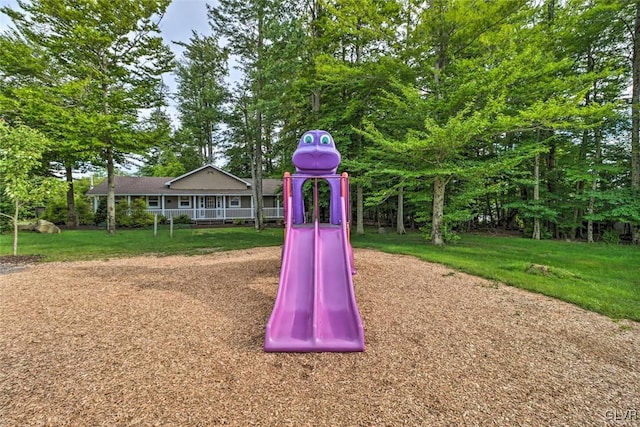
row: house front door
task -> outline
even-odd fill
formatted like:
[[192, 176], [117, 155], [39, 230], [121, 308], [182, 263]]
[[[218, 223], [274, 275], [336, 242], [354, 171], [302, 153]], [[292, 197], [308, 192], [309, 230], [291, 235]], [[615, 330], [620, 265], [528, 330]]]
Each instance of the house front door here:
[[216, 196], [199, 196], [199, 218], [204, 219], [212, 219], [216, 218]]
[[216, 196], [216, 217], [219, 218], [225, 218], [224, 211], [224, 196]]

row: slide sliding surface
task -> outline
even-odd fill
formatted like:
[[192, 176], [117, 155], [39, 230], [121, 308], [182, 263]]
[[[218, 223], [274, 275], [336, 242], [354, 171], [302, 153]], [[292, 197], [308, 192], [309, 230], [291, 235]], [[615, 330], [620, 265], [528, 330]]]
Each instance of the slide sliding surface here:
[[301, 227], [299, 228], [289, 228], [287, 232], [280, 275], [280, 284], [275, 305], [267, 326], [265, 341], [265, 351], [301, 351], [312, 346], [313, 340], [314, 266], [314, 260], [315, 230], [310, 227]]
[[342, 227], [327, 226], [319, 228], [317, 248], [317, 282], [314, 307], [316, 323], [315, 334], [315, 344], [319, 351], [364, 351], [364, 338], [363, 329], [355, 298], [353, 287], [349, 252], [345, 234]]
[[364, 351], [364, 336], [362, 324], [355, 299], [351, 273], [350, 256], [344, 227], [326, 224], [313, 226], [298, 226], [288, 228], [283, 256], [280, 278], [280, 286], [273, 311], [266, 328], [265, 350], [287, 352]]

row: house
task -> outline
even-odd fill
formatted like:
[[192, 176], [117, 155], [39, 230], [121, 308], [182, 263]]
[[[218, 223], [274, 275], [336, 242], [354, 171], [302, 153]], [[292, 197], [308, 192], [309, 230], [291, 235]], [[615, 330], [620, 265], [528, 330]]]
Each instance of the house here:
[[[125, 198], [130, 202], [134, 198], [144, 198], [150, 212], [160, 214], [166, 217], [186, 215], [196, 222], [224, 222], [236, 220], [250, 220], [254, 218], [254, 201], [252, 191], [252, 180], [240, 178], [213, 165], [208, 164], [176, 178], [166, 177], [131, 177], [121, 176], [115, 177], [115, 191], [116, 201]], [[284, 218], [281, 190], [282, 181], [278, 179], [263, 179], [263, 207], [264, 218], [268, 220]], [[93, 198], [94, 212], [98, 208], [99, 198], [107, 196], [107, 180], [88, 191], [87, 195]]]

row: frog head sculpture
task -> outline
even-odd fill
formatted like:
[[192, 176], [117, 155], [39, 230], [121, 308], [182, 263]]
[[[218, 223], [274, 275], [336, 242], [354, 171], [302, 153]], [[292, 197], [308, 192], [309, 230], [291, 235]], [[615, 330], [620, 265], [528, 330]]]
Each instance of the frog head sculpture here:
[[336, 148], [333, 138], [329, 133], [323, 130], [312, 130], [305, 133], [301, 138], [292, 159], [298, 173], [310, 175], [322, 175], [335, 174], [340, 163], [341, 158], [340, 154]]

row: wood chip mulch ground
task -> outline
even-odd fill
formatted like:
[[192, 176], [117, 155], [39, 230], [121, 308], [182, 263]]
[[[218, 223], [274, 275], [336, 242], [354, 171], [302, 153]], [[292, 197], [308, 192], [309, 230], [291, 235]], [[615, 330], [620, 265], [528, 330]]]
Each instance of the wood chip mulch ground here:
[[336, 426], [431, 425], [570, 426], [637, 425], [640, 414], [640, 325], [629, 321], [618, 322], [553, 299], [504, 286], [411, 258], [364, 250], [356, 250], [356, 293], [366, 331], [365, 353], [267, 354], [262, 351], [265, 324], [271, 311], [278, 284], [280, 248], [257, 249], [195, 256], [147, 257], [81, 262], [39, 264], [0, 275], [0, 426], [50, 425], [55, 426], [176, 426], [247, 425]]

